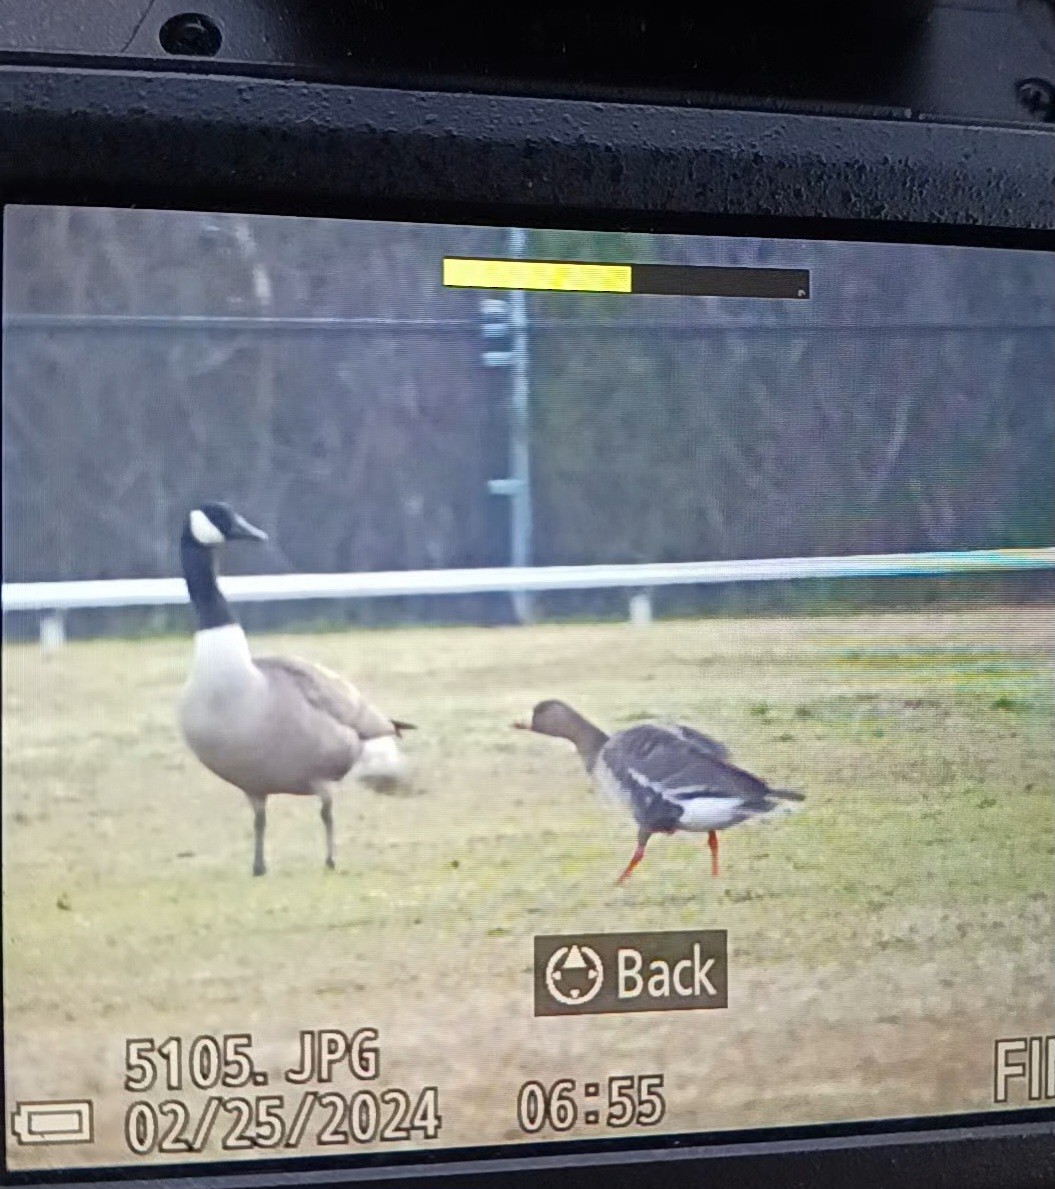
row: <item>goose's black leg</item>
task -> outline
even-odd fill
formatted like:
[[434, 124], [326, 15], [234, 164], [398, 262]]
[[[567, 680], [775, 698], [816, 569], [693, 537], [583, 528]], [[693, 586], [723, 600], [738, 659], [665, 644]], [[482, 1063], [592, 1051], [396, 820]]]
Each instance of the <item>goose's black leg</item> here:
[[266, 872], [266, 868], [264, 856], [264, 840], [266, 828], [266, 797], [251, 797], [249, 797], [254, 816], [254, 851], [253, 876], [263, 876]]
[[334, 831], [333, 820], [332, 791], [328, 785], [319, 785], [317, 792], [321, 803], [320, 814], [324, 826], [326, 841], [326, 855], [325, 864], [327, 868], [331, 870], [335, 868], [334, 853]]
[[708, 844], [711, 854], [711, 864], [712, 878], [717, 878], [719, 875], [719, 862], [718, 857], [719, 849], [718, 836], [716, 830], [711, 830], [708, 834]]
[[626, 881], [644, 856], [645, 850], [651, 831], [641, 827], [639, 831], [637, 845], [629, 862], [624, 870], [615, 882], [620, 885]]

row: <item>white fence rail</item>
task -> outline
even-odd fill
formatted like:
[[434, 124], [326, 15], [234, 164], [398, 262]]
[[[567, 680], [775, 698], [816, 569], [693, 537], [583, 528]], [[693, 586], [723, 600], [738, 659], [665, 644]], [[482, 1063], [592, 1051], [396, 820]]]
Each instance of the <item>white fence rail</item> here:
[[[232, 602], [375, 598], [393, 596], [498, 593], [627, 588], [638, 592], [631, 604], [631, 619], [646, 623], [651, 616], [647, 590], [661, 586], [826, 578], [958, 575], [1011, 571], [1055, 569], [1055, 547], [1042, 548], [641, 564], [487, 568], [326, 574], [280, 574], [220, 577], [221, 589]], [[63, 612], [76, 609], [171, 605], [186, 602], [187, 594], [182, 578], [6, 583], [2, 586], [2, 612], [41, 612], [41, 642], [61, 643]]]

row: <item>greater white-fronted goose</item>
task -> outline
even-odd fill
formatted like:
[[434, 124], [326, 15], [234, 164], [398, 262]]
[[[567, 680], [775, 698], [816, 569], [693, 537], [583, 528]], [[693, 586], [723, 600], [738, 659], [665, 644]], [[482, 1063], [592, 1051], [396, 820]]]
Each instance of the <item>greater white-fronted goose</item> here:
[[802, 793], [770, 788], [765, 782], [730, 763], [724, 745], [684, 724], [639, 724], [609, 736], [566, 703], [552, 698], [536, 704], [530, 722], [514, 722], [515, 727], [570, 740], [576, 746], [585, 768], [601, 794], [629, 808], [638, 826], [637, 847], [617, 883], [625, 881], [643, 857], [648, 840], [655, 833], [706, 832], [711, 856], [712, 876], [718, 877], [718, 831], [773, 812], [790, 802], [805, 800]]
[[370, 740], [391, 740], [413, 724], [391, 719], [370, 705], [352, 684], [318, 665], [285, 656], [252, 657], [245, 634], [218, 587], [215, 568], [216, 549], [232, 540], [265, 541], [267, 536], [222, 502], [206, 503], [188, 513], [179, 542], [183, 572], [197, 619], [191, 668], [180, 702], [180, 726], [186, 743], [205, 767], [246, 794], [254, 813], [254, 875], [265, 874], [264, 845], [267, 797], [276, 793], [318, 796], [326, 840], [326, 867], [334, 867], [333, 788], [360, 761]]

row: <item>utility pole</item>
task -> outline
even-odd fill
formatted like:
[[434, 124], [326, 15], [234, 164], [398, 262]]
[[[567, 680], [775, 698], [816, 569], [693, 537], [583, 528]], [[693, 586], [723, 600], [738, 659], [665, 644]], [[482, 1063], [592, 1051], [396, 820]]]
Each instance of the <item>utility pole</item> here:
[[[505, 339], [506, 349], [484, 349], [483, 360], [485, 366], [510, 368], [509, 427], [509, 472], [507, 477], [488, 481], [488, 489], [493, 494], [506, 496], [510, 503], [510, 565], [514, 567], [530, 566], [532, 550], [532, 508], [530, 478], [530, 384], [527, 305], [525, 291], [513, 290], [507, 299], [484, 298], [481, 302], [484, 339]], [[513, 591], [511, 598], [517, 621], [521, 623], [531, 622], [533, 615], [532, 592]], [[512, 228], [509, 234], [509, 253], [512, 258], [522, 258], [526, 250], [526, 231]]]

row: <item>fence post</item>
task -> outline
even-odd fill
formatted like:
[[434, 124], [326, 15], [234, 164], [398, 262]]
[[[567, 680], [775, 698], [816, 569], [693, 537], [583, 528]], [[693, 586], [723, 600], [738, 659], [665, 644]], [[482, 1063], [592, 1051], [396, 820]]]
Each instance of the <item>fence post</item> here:
[[[508, 417], [508, 477], [491, 479], [487, 484], [490, 494], [506, 496], [509, 500], [510, 566], [530, 567], [532, 550], [532, 512], [529, 409], [530, 403], [530, 366], [528, 332], [529, 326], [526, 297], [524, 290], [512, 290], [506, 298], [483, 298], [480, 303], [483, 336], [486, 341], [481, 359], [486, 367], [505, 367], [510, 369], [510, 387]], [[534, 616], [533, 592], [515, 589], [510, 595], [516, 619], [521, 624], [531, 622]], [[523, 258], [528, 242], [524, 229], [511, 229], [509, 233], [509, 252], [513, 258]]]
[[648, 627], [652, 622], [653, 616], [652, 591], [644, 590], [633, 594], [629, 600], [629, 623], [635, 627]]
[[39, 642], [43, 651], [52, 651], [64, 645], [66, 640], [65, 625], [65, 617], [61, 611], [49, 611], [41, 617], [39, 625]]

